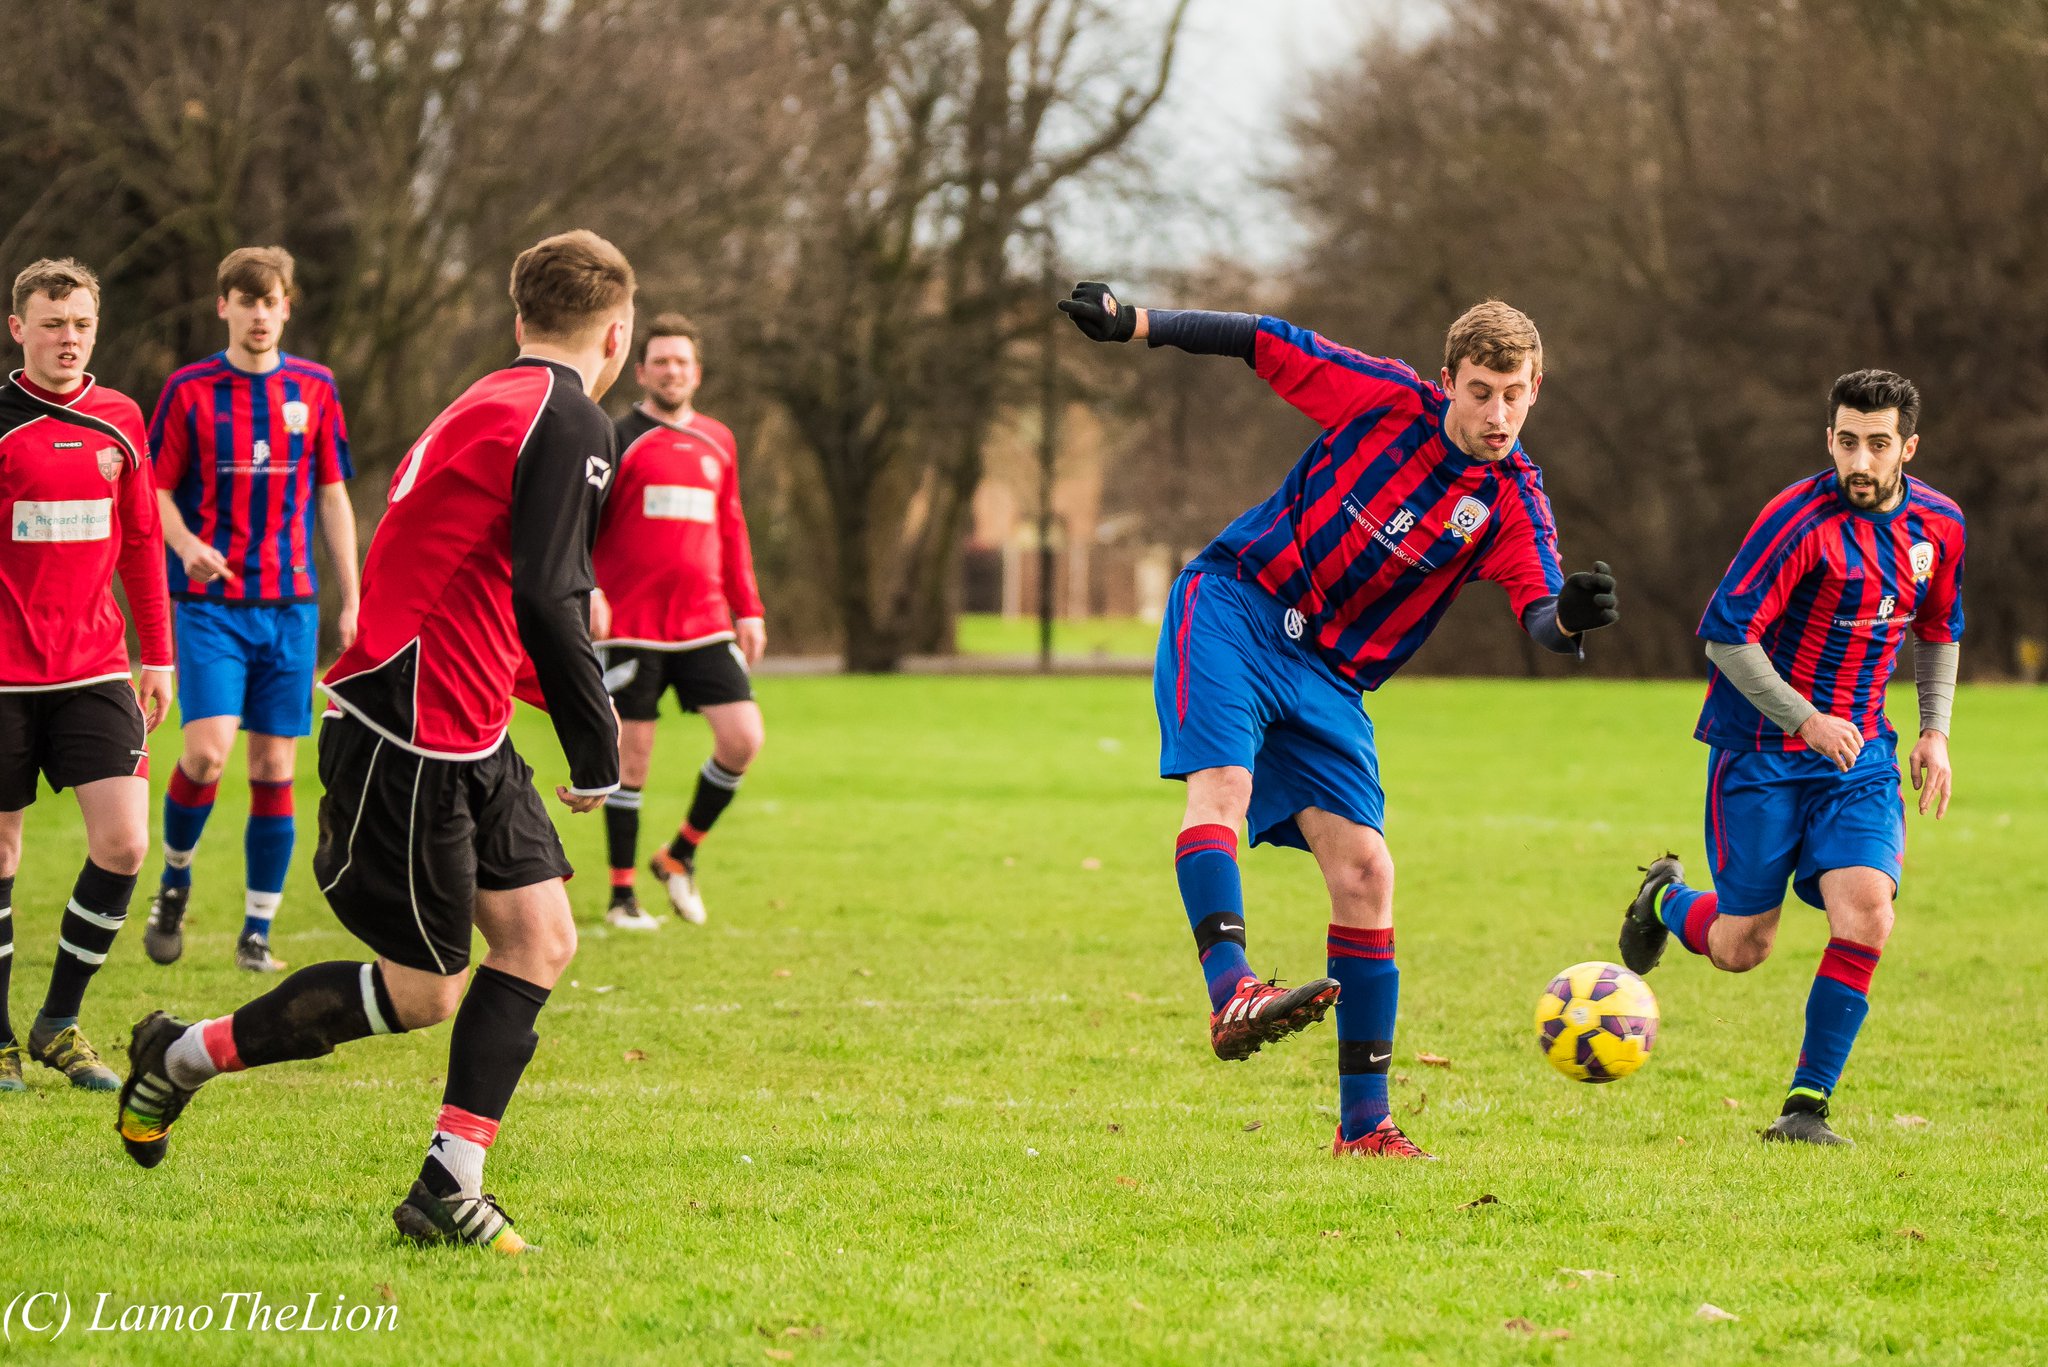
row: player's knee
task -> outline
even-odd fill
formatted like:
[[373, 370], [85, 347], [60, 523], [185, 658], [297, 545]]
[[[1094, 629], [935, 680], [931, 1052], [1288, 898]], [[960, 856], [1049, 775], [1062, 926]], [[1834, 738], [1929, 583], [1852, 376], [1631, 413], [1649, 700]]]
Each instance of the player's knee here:
[[1765, 962], [1771, 954], [1775, 939], [1775, 927], [1761, 927], [1722, 944], [1713, 945], [1710, 957], [1715, 966], [1724, 971], [1738, 973], [1748, 972]]
[[146, 829], [139, 828], [112, 832], [98, 832], [88, 836], [88, 855], [94, 864], [110, 873], [121, 876], [133, 876], [140, 873], [148, 853], [148, 838]]
[[730, 772], [744, 773], [758, 756], [764, 742], [764, 732], [758, 723], [738, 729], [725, 738], [717, 748], [717, 761]]
[[565, 917], [555, 924], [540, 928], [529, 948], [530, 957], [537, 961], [537, 966], [550, 975], [549, 980], [565, 971], [578, 950], [578, 935], [573, 921]]
[[1236, 767], [1203, 770], [1188, 777], [1187, 816], [1190, 824], [1219, 824], [1236, 826], [1244, 820], [1250, 804], [1252, 781], [1249, 771]]
[[385, 982], [401, 1028], [407, 1031], [431, 1028], [452, 1016], [461, 1002], [468, 976], [464, 971], [447, 977], [415, 972], [396, 975], [386, 971]]
[[188, 739], [187, 746], [177, 762], [177, 767], [195, 784], [202, 786], [211, 785], [219, 781], [225, 769], [226, 753], [195, 744]]
[[1895, 910], [1889, 898], [1876, 898], [1853, 905], [1830, 917], [1832, 935], [1877, 948], [1884, 947], [1895, 925]]

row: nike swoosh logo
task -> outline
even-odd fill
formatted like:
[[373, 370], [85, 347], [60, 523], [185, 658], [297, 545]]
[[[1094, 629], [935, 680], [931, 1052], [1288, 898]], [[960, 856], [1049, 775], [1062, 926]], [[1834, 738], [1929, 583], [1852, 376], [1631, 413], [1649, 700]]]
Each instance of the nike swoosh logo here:
[[1390, 1060], [1392, 1054], [1369, 1054], [1368, 1059], [1369, 1063], [1377, 1063]]
[[1240, 930], [1244, 928], [1241, 924], [1235, 925], [1227, 923], [1220, 923], [1218, 927], [1219, 931]]

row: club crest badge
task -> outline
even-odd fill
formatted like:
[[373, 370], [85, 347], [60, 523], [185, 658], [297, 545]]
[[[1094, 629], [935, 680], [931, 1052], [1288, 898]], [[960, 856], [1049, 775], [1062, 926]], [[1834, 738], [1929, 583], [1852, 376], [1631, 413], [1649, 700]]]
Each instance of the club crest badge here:
[[293, 435], [303, 435], [308, 429], [310, 414], [309, 406], [303, 401], [291, 400], [282, 405], [282, 416], [287, 429]]
[[96, 461], [99, 472], [110, 484], [119, 478], [125, 459], [121, 450], [114, 446], [108, 446], [100, 449], [96, 454]]
[[1447, 529], [1465, 541], [1471, 539], [1488, 518], [1490, 511], [1487, 505], [1475, 497], [1467, 496], [1460, 498], [1445, 525]]
[[702, 471], [706, 479], [716, 483], [720, 473], [719, 463], [714, 456], [704, 455], [700, 457]]
[[1931, 579], [1935, 565], [1935, 550], [1930, 541], [1919, 541], [1911, 545], [1909, 552], [1909, 557], [1912, 576], [1915, 583], [1924, 583]]

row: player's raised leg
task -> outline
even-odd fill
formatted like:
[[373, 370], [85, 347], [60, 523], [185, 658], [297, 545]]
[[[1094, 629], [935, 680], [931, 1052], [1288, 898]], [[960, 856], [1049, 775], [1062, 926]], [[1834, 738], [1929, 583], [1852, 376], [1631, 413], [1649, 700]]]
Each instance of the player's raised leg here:
[[1240, 766], [1227, 766], [1198, 771], [1187, 776], [1187, 803], [1175, 853], [1175, 879], [1194, 937], [1213, 1013], [1232, 1000], [1241, 982], [1254, 977], [1246, 956], [1244, 905], [1238, 860], [1239, 834], [1250, 799], [1251, 774]]
[[86, 989], [110, 951], [124, 920], [147, 849], [148, 780], [124, 776], [80, 784], [75, 791], [86, 830], [88, 854], [60, 923], [58, 953], [44, 1002], [30, 1029], [27, 1052], [38, 1061], [65, 1074], [73, 1086], [95, 1091], [112, 1091], [120, 1084], [79, 1029], [78, 1018]]
[[1429, 1158], [1391, 1119], [1388, 1090], [1399, 990], [1393, 923], [1394, 863], [1379, 830], [1313, 807], [1300, 813], [1296, 820], [1318, 862], [1331, 897], [1332, 916], [1328, 934], [1328, 973], [1342, 988], [1336, 1004], [1340, 1120], [1332, 1153]]
[[560, 878], [529, 887], [476, 894], [476, 924], [491, 948], [455, 1017], [444, 1097], [418, 1180], [393, 1215], [400, 1233], [421, 1242], [459, 1242], [485, 1245], [509, 1254], [527, 1248], [495, 1201], [481, 1190], [483, 1164], [521, 1077], [538, 1043], [534, 1022], [576, 950], [576, 935], [570, 904]]
[[[606, 915], [607, 923], [621, 929], [656, 930], [663, 923], [640, 907], [634, 888], [638, 864], [638, 838], [644, 786], [647, 780], [656, 731], [655, 721], [626, 719], [622, 714], [620, 729], [620, 759], [621, 787], [607, 796], [604, 807], [610, 884], [610, 900]], [[629, 667], [640, 668], [636, 660]]]

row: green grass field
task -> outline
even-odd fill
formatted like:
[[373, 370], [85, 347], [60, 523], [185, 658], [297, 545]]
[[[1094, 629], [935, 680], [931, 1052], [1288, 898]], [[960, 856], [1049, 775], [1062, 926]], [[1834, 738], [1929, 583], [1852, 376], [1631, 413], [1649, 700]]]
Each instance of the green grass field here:
[[[1129, 657], [1150, 660], [1157, 643], [1160, 625], [1132, 617], [1097, 617], [1082, 619], [1056, 619], [1054, 625], [1055, 658]], [[957, 620], [957, 653], [972, 656], [1036, 656], [1040, 643], [1040, 624], [1035, 616], [1004, 617], [998, 614], [962, 614]]]
[[[19, 1362], [768, 1362], [2034, 1363], [2048, 1353], [2048, 1022], [2041, 823], [2048, 818], [2048, 693], [1972, 687], [1958, 700], [1957, 805], [1941, 825], [1915, 817], [1902, 915], [1836, 1109], [1854, 1151], [1788, 1151], [1756, 1141], [1791, 1071], [1806, 991], [1826, 935], [1818, 912], [1790, 912], [1773, 962], [1737, 978], [1676, 954], [1655, 976], [1665, 1027], [1646, 1070], [1608, 1088], [1569, 1084], [1538, 1059], [1529, 1017], [1547, 977], [1569, 962], [1606, 956], [1638, 863], [1669, 845], [1699, 862], [1703, 750], [1689, 739], [1696, 686], [1400, 681], [1372, 701], [1383, 749], [1404, 975], [1396, 1113], [1440, 1163], [1333, 1162], [1334, 1032], [1329, 1023], [1238, 1066], [1209, 1056], [1199, 977], [1170, 869], [1179, 791], [1152, 777], [1155, 737], [1143, 680], [767, 680], [768, 751], [704, 856], [712, 924], [634, 937], [602, 926], [602, 824], [564, 816], [586, 935], [486, 1176], [544, 1255], [524, 1260], [399, 1246], [387, 1213], [413, 1175], [439, 1095], [447, 1028], [210, 1084], [189, 1111], [160, 1170], [134, 1169], [114, 1140], [110, 1099], [69, 1093], [36, 1068], [30, 1095], [0, 1101], [0, 1309], [35, 1290], [68, 1292], [76, 1318], [62, 1340], [0, 1346]], [[141, 906], [86, 1003], [86, 1028], [107, 1047], [149, 1006], [218, 1014], [251, 993], [228, 963], [240, 881], [238, 776], [208, 831], [186, 961], [160, 970], [140, 953]], [[197, 1304], [250, 1291], [397, 1305], [399, 1326], [386, 1334], [87, 1333], [95, 1301]], [[51, 961], [56, 913], [83, 852], [73, 805], [46, 797], [35, 806], [16, 903], [15, 1021], [25, 1026]], [[1326, 906], [1308, 858], [1261, 848], [1245, 860], [1254, 965], [1296, 979], [1321, 972]], [[314, 801], [302, 788], [302, 843], [277, 942], [294, 963], [361, 955], [320, 902], [307, 870]], [[704, 742], [695, 721], [665, 727], [649, 829], [677, 820]], [[518, 740], [551, 785], [562, 767], [543, 720], [523, 715]]]

